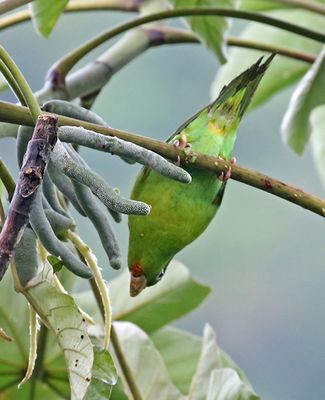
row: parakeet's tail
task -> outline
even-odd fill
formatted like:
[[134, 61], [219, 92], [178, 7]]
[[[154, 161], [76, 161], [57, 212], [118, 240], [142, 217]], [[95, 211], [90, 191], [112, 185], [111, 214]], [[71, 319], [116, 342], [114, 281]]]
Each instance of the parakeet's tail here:
[[262, 64], [263, 56], [254, 64], [234, 79], [227, 85], [223, 87], [218, 97], [209, 107], [209, 113], [212, 114], [216, 112], [232, 120], [238, 117], [238, 123], [246, 110], [259, 83], [265, 72], [276, 54], [273, 54]]

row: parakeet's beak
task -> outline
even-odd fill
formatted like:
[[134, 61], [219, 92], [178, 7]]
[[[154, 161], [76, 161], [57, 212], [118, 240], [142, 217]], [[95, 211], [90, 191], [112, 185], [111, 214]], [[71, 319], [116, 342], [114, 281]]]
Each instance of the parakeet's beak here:
[[134, 276], [131, 271], [130, 278], [130, 296], [133, 297], [137, 296], [142, 290], [146, 288], [147, 284], [147, 280], [145, 276], [144, 275]]

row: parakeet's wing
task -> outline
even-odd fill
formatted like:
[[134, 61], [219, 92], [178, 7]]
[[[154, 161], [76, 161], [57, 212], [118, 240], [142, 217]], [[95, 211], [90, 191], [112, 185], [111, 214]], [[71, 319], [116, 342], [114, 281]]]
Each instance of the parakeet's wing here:
[[179, 134], [192, 122], [204, 111], [211, 105], [209, 104], [201, 109], [187, 120], [178, 127], [176, 131], [167, 138], [166, 142], [169, 143], [171, 142], [173, 138]]

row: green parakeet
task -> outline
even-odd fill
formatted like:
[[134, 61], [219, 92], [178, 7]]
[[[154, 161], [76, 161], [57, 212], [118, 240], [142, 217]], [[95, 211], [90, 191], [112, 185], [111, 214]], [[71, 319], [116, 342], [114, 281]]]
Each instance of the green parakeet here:
[[[211, 172], [198, 169], [191, 164], [182, 166], [192, 175], [192, 182], [188, 185], [164, 177], [147, 167], [142, 168], [138, 176], [132, 191], [131, 198], [135, 200], [140, 200], [152, 206], [151, 213], [147, 216], [129, 215], [129, 229], [130, 233], [128, 259], [131, 280], [130, 285], [130, 296], [137, 296], [145, 287], [155, 285], [163, 276], [167, 267], [174, 255], [198, 237], [207, 227], [217, 212], [222, 200], [228, 176], [218, 176]], [[239, 123], [262, 77], [274, 56], [274, 54], [262, 64], [262, 58], [238, 76], [222, 89], [217, 99], [212, 103], [201, 110], [182, 125], [177, 130], [167, 141], [181, 148], [190, 147], [196, 151], [219, 157], [227, 161], [231, 160], [234, 144]]]

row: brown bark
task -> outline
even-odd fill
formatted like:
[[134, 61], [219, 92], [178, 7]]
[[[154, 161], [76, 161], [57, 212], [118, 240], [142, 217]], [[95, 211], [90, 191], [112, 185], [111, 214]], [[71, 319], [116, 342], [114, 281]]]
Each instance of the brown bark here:
[[42, 115], [38, 117], [33, 135], [29, 143], [20, 172], [17, 185], [11, 202], [9, 208], [7, 217], [0, 235], [0, 280], [1, 280], [15, 251], [15, 248], [18, 243], [29, 220], [29, 216], [36, 193], [38, 188], [42, 182], [45, 169], [50, 158], [51, 152], [57, 140], [57, 126], [58, 120], [56, 116]]

